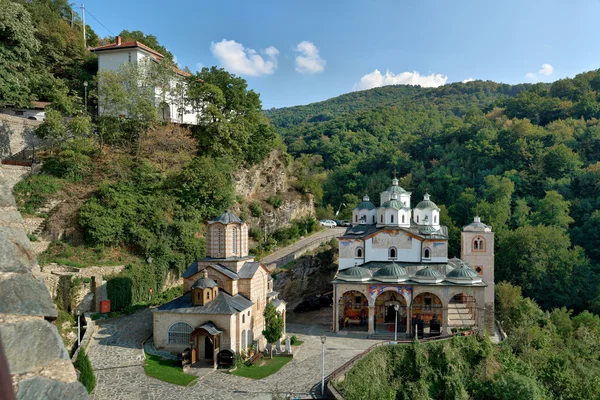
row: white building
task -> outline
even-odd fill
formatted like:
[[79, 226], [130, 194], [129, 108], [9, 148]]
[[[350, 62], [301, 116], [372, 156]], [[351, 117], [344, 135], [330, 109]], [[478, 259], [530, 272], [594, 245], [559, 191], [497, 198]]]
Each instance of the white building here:
[[[149, 57], [153, 60], [157, 62], [163, 59], [163, 55], [149, 47], [137, 41], [123, 42], [120, 36], [117, 36], [115, 43], [97, 47], [90, 50], [98, 55], [98, 71], [117, 71], [121, 65], [128, 63], [140, 63]], [[155, 104], [158, 110], [159, 117], [164, 121], [187, 124], [197, 124], [197, 114], [188, 106], [184, 106], [184, 93], [176, 95], [170, 94], [163, 96], [160, 88], [155, 88]], [[187, 72], [174, 67], [175, 77], [171, 82], [171, 88], [175, 88], [177, 84], [183, 83], [185, 78], [191, 75]], [[100, 109], [98, 114], [102, 115], [102, 109]]]

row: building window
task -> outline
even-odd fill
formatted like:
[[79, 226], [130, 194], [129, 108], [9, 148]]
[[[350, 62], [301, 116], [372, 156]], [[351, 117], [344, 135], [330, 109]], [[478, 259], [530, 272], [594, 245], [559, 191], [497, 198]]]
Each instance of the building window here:
[[206, 293], [206, 300], [210, 300], [210, 293], [208, 290]]
[[475, 270], [480, 276], [483, 276], [483, 267], [481, 266], [477, 266], [476, 265]]
[[417, 214], [416, 220], [417, 224], [419, 221], [419, 217]]
[[482, 252], [486, 250], [485, 241], [484, 239], [480, 237], [477, 237], [473, 239], [472, 246], [472, 251], [477, 251]]
[[402, 215], [402, 223], [405, 223], [405, 215]]
[[189, 345], [190, 340], [190, 336], [192, 332], [192, 328], [189, 324], [182, 322], [176, 322], [169, 327], [168, 332], [168, 344], [182, 344]]
[[355, 215], [355, 222], [358, 222], [358, 215]]
[[363, 249], [360, 247], [359, 246], [356, 250], [356, 258], [362, 258], [363, 256]]
[[242, 314], [242, 323], [245, 323], [245, 316], [246, 315]]
[[426, 248], [425, 250], [424, 248], [424, 253], [423, 258], [428, 259], [430, 258], [430, 253], [431, 255], [430, 249]]
[[391, 223], [394, 223], [394, 215], [391, 215]]
[[395, 259], [397, 256], [397, 251], [395, 247], [390, 247], [388, 253], [388, 257], [391, 258]]
[[374, 214], [372, 217], [372, 223], [375, 224], [376, 220], [376, 218]]
[[434, 224], [438, 223], [437, 222], [437, 216], [434, 216], [433, 219]]
[[383, 215], [381, 215], [380, 218], [380, 222], [383, 223]]
[[233, 231], [232, 235], [233, 237], [233, 253], [236, 254], [237, 254], [238, 250], [237, 252], [238, 245], [237, 240], [238, 235], [237, 234], [237, 228], [234, 228]]
[[222, 231], [221, 229], [217, 229], [218, 250], [218, 252], [220, 256], [223, 250]]
[[131, 53], [128, 53], [128, 62], [131, 63]]

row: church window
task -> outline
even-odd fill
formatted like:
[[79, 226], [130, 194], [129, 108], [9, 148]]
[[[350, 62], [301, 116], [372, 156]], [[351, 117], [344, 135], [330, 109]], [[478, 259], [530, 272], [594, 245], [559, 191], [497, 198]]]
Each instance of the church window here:
[[355, 215], [355, 222], [358, 222], [358, 215]]
[[182, 322], [176, 322], [169, 327], [168, 332], [168, 344], [183, 344], [188, 345], [190, 341], [190, 336], [192, 332], [192, 328], [189, 324]]
[[485, 248], [485, 246], [486, 248], [484, 239], [480, 237], [477, 237], [473, 239], [472, 246], [472, 251], [480, 251], [482, 252], [486, 250]]
[[417, 215], [416, 219], [417, 217], [417, 221], [416, 221], [418, 224], [419, 220], [419, 216]]
[[356, 258], [362, 258], [363, 256], [363, 249], [360, 247], [359, 246], [356, 250]]
[[389, 258], [391, 258], [395, 259], [397, 256], [397, 251], [395, 247], [391, 247], [389, 250]]
[[427, 310], [432, 310], [432, 298], [430, 297], [425, 297], [424, 300], [424, 309]]
[[405, 223], [405, 215], [402, 215], [402, 223]]
[[376, 222], [376, 218], [374, 214], [372, 217], [372, 223], [374, 224]]
[[245, 323], [245, 314], [242, 314], [242, 323]]
[[437, 216], [434, 216], [433, 219], [434, 224], [438, 223], [437, 222]]
[[424, 251], [424, 255], [423, 258], [428, 259], [430, 258], [430, 249], [426, 248]]
[[476, 265], [475, 270], [479, 275], [483, 275], [483, 267], [481, 266], [477, 266]]
[[210, 300], [210, 291], [207, 291], [206, 294], [206, 300]]
[[238, 253], [238, 241], [237, 236], [238, 238], [237, 232], [237, 228], [234, 228], [233, 231], [232, 235], [233, 237], [233, 253], [236, 254]]
[[383, 223], [383, 215], [381, 215], [380, 218], [380, 222]]
[[218, 250], [219, 255], [222, 253], [223, 249], [222, 232], [222, 230], [221, 229], [217, 229]]
[[394, 215], [391, 215], [391, 223], [394, 223]]

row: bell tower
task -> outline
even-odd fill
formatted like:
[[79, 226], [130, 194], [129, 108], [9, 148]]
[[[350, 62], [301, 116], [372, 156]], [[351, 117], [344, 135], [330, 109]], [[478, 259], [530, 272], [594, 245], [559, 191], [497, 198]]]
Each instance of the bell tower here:
[[461, 235], [461, 259], [472, 267], [482, 278], [484, 282], [488, 285], [485, 289], [484, 296], [486, 315], [485, 327], [489, 332], [493, 332], [494, 317], [494, 234], [491, 227], [481, 222], [480, 217], [476, 216], [471, 224], [464, 226]]
[[224, 259], [243, 258], [248, 256], [248, 227], [247, 223], [228, 211], [227, 211], [208, 223], [206, 235], [206, 253], [208, 258]]

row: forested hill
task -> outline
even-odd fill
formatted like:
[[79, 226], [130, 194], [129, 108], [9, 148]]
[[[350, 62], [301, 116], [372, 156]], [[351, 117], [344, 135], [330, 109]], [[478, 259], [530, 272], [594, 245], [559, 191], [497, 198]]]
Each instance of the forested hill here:
[[280, 128], [289, 128], [304, 123], [320, 123], [341, 115], [379, 107], [396, 106], [404, 106], [408, 104], [432, 104], [437, 106], [440, 110], [449, 111], [459, 116], [464, 114], [469, 108], [474, 106], [483, 107], [487, 106], [496, 100], [514, 96], [527, 88], [528, 84], [513, 85], [501, 84], [489, 81], [474, 81], [467, 83], [455, 83], [435, 88], [424, 88], [419, 86], [401, 85], [386, 86], [367, 90], [348, 93], [325, 101], [299, 106], [265, 110], [265, 114], [269, 117], [274, 125]]
[[415, 205], [427, 190], [442, 210], [442, 222], [449, 227], [451, 238], [451, 256], [459, 256], [460, 228], [470, 222], [476, 213], [496, 231], [496, 281], [506, 280], [523, 287], [525, 295], [534, 297], [545, 310], [562, 305], [579, 310], [590, 308], [600, 312], [599, 274], [600, 262], [600, 160], [600, 71], [593, 71], [549, 84], [508, 86], [487, 82], [457, 83], [434, 89], [401, 86], [387, 87], [352, 93], [319, 103], [267, 112], [288, 146], [288, 150], [305, 169], [299, 168], [299, 179], [311, 182], [311, 189], [322, 195], [319, 217], [331, 217], [341, 203], [342, 217], [348, 218], [352, 209], [366, 192], [373, 200], [389, 185], [394, 170], [398, 171], [402, 186], [412, 192]]

